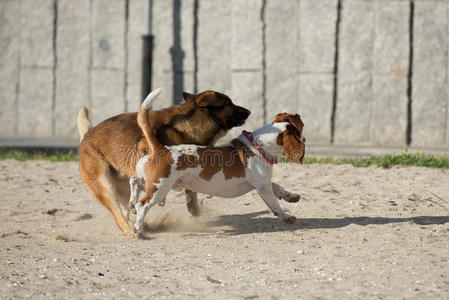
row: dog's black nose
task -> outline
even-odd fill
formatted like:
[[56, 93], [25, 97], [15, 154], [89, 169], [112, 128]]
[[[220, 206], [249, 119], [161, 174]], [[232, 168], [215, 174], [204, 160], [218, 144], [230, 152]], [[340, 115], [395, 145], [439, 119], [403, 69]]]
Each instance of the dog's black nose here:
[[246, 118], [248, 118], [251, 113], [252, 112], [246, 109], [244, 109], [243, 114], [245, 117]]

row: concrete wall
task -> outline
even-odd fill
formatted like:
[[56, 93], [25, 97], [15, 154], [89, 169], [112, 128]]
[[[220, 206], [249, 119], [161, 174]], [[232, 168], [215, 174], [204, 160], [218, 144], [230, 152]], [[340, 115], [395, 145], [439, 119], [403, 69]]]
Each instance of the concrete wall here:
[[[158, 108], [181, 102], [181, 91], [194, 93], [209, 89], [225, 92], [237, 103], [252, 110], [252, 115], [245, 128], [253, 129], [271, 120], [277, 112], [299, 112], [305, 121], [305, 135], [310, 143], [322, 145], [383, 147], [403, 147], [408, 145], [418, 147], [449, 148], [448, 39], [448, 0], [152, 0], [151, 30], [154, 37], [152, 87], [166, 86], [166, 93], [157, 104]], [[75, 115], [80, 106], [88, 106], [94, 124], [121, 112], [136, 111], [141, 100], [142, 36], [144, 29], [144, 0], [0, 0], [0, 139], [15, 137], [76, 138]]]

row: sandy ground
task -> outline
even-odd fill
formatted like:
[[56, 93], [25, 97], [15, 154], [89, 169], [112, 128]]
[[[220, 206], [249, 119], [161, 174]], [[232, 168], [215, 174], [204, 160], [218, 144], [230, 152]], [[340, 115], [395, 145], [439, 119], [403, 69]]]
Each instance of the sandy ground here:
[[155, 208], [147, 218], [146, 239], [140, 240], [122, 235], [114, 224], [111, 216], [86, 190], [79, 177], [77, 162], [55, 163], [41, 161], [21, 162], [3, 159], [0, 164], [0, 299], [33, 298], [152, 298], [265, 299], [330, 298], [335, 299], [400, 298], [449, 299], [449, 211], [428, 200], [437, 201], [430, 191], [449, 199], [449, 171], [424, 168], [356, 168], [349, 166], [281, 164], [275, 168], [275, 180], [286, 188], [302, 195], [301, 202], [294, 204], [281, 202], [282, 208], [299, 218], [295, 225], [285, 225], [273, 216], [255, 192], [235, 199], [208, 198], [202, 194], [204, 215], [196, 219], [188, 215], [182, 193], [171, 192], [164, 208]]

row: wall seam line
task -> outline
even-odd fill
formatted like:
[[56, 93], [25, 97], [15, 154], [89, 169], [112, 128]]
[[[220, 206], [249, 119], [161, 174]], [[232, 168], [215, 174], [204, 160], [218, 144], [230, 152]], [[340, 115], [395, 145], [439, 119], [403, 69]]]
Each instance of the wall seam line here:
[[124, 104], [124, 111], [127, 112], [129, 111], [129, 101], [127, 93], [128, 87], [128, 65], [129, 61], [128, 52], [128, 48], [129, 20], [129, 0], [125, 0], [125, 20], [124, 41], [124, 88], [123, 92]]
[[371, 21], [372, 29], [371, 27], [372, 40], [371, 38], [372, 43], [370, 49], [370, 58], [369, 62], [370, 62], [368, 93], [369, 93], [368, 112], [368, 127], [367, 138], [366, 142], [370, 144], [375, 144], [374, 135], [372, 128], [373, 113], [374, 105], [374, 77], [373, 73], [374, 69], [374, 49], [377, 37], [376, 30], [376, 19], [378, 12], [375, 2], [371, 3], [370, 2], [373, 13]]
[[[446, 88], [446, 95], [445, 116], [445, 123], [443, 141], [444, 139], [445, 144], [449, 144], [448, 133], [448, 125], [449, 127], [448, 120], [448, 104], [449, 106], [448, 88]], [[446, 53], [445, 58], [446, 56], [445, 76], [445, 82], [448, 82], [448, 66], [449, 68], [448, 62], [449, 40], [446, 45]], [[447, 3], [446, 12], [446, 21], [449, 22], [449, 6]], [[447, 26], [446, 27], [447, 31], [445, 36], [449, 36], [449, 31], [448, 33], [449, 27]]]
[[92, 22], [93, 16], [92, 17], [93, 11], [93, 0], [89, 0], [89, 47], [88, 68], [88, 109], [91, 113], [92, 111], [93, 104], [92, 93], [92, 76], [93, 56], [93, 35], [92, 30], [93, 20]]
[[262, 4], [261, 9], [260, 18], [262, 25], [262, 89], [263, 111], [263, 123], [264, 125], [267, 121], [267, 106], [266, 85], [267, 81], [266, 70], [266, 24], [265, 15], [266, 1], [268, 0], [262, 0]]
[[335, 139], [335, 121], [337, 108], [338, 86], [338, 70], [339, 48], [339, 44], [340, 26], [341, 18], [342, 0], [338, 0], [337, 7], [336, 29], [335, 34], [335, 46], [334, 65], [334, 69], [333, 74], [334, 74], [332, 107], [331, 114], [331, 130], [330, 143], [333, 144]]
[[198, 0], [194, 0], [193, 21], [194, 19], [193, 26], [193, 50], [194, 66], [194, 70], [193, 74], [194, 78], [194, 94], [198, 94], [198, 31], [199, 21], [198, 16], [199, 4]]
[[413, 98], [412, 91], [413, 93], [412, 87], [413, 88], [412, 84], [413, 70], [413, 51], [414, 43], [413, 45], [414, 31], [414, 1], [412, 0], [410, 2], [410, 7], [409, 30], [409, 62], [407, 78], [407, 97], [408, 101], [407, 108], [407, 115], [406, 138], [406, 143], [408, 147], [412, 141], [412, 104]]
[[[15, 108], [14, 106], [15, 112], [14, 133], [18, 135], [19, 112], [19, 101], [20, 87], [21, 67], [21, 30], [22, 30], [20, 25], [19, 28], [19, 43], [18, 47], [17, 68], [17, 79], [15, 89]], [[19, 8], [20, 16], [22, 13], [22, 2], [20, 2], [19, 4]]]
[[55, 137], [56, 131], [56, 102], [57, 80], [56, 76], [57, 68], [57, 34], [58, 12], [58, 0], [54, 0], [53, 3], [53, 36], [52, 40], [53, 52], [53, 66], [52, 70], [53, 80], [52, 84], [53, 86], [52, 96], [51, 115], [51, 135]]

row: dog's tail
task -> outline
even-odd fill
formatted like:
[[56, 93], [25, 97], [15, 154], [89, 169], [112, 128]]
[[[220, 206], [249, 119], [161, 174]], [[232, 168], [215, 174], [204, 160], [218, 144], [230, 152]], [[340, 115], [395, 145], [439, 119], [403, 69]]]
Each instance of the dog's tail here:
[[157, 121], [149, 118], [149, 113], [156, 98], [161, 94], [164, 89], [162, 88], [158, 88], [150, 93], [147, 97], [142, 104], [140, 109], [138, 113], [137, 120], [139, 126], [143, 132], [149, 146], [149, 153], [156, 153], [156, 151], [160, 149], [163, 145], [159, 143], [156, 137], [156, 124], [153, 123]]
[[77, 119], [77, 125], [80, 138], [80, 142], [81, 142], [86, 134], [91, 127], [92, 129], [92, 125], [88, 118], [88, 110], [86, 107], [82, 107], [78, 112]]

